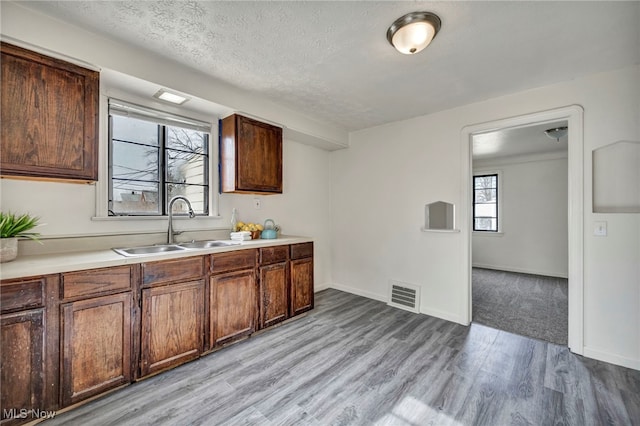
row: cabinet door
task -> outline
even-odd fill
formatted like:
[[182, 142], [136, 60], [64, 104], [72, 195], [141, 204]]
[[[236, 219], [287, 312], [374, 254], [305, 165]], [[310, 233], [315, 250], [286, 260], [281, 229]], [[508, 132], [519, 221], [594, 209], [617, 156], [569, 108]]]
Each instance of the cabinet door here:
[[221, 184], [222, 192], [257, 193], [282, 193], [282, 129], [272, 125], [238, 115], [233, 115], [225, 118], [222, 122], [220, 154], [221, 162]]
[[287, 262], [260, 267], [260, 322], [261, 328], [265, 328], [282, 321], [288, 318], [288, 273]]
[[1, 75], [1, 86], [2, 92], [1, 105], [0, 136], [2, 155], [1, 169], [3, 175], [11, 175], [97, 181], [98, 107], [99, 73], [2, 42]]
[[204, 280], [170, 284], [164, 286], [142, 289], [141, 367], [141, 376], [152, 374], [178, 365], [198, 357], [202, 351], [203, 337]]
[[292, 260], [290, 263], [291, 285], [290, 316], [294, 316], [307, 311], [313, 309], [314, 303], [313, 276], [313, 258], [304, 258], [302, 259]]
[[238, 155], [237, 161], [238, 169], [237, 181], [239, 190], [282, 193], [282, 129], [244, 117], [238, 116], [238, 141], [237, 145]]
[[257, 306], [257, 295], [255, 273], [255, 269], [248, 269], [228, 273], [210, 276], [210, 316], [209, 320], [210, 348], [235, 340], [252, 333], [256, 330]]
[[[44, 322], [44, 309], [35, 309], [1, 316], [1, 356], [0, 367], [1, 381], [0, 385], [2, 414], [2, 423], [14, 423], [9, 419], [19, 417], [21, 409], [42, 409], [44, 372], [43, 362]], [[15, 420], [16, 424], [25, 419]]]
[[62, 315], [62, 404], [66, 406], [113, 388], [131, 382], [132, 331], [131, 322], [131, 293], [127, 292], [113, 295], [78, 301], [61, 305]]

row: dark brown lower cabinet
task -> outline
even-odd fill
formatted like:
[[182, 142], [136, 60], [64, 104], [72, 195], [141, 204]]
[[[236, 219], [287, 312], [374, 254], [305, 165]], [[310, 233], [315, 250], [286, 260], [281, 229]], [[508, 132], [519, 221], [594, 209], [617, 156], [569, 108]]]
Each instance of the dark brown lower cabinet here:
[[290, 316], [294, 316], [313, 309], [314, 303], [313, 270], [313, 258], [303, 258], [290, 261], [291, 286], [290, 303]]
[[169, 284], [162, 286], [142, 289], [141, 338], [141, 345], [140, 370], [141, 376], [145, 376], [159, 372], [199, 357], [203, 347], [203, 318], [204, 296], [204, 280], [198, 280], [189, 282]]
[[143, 377], [152, 375], [200, 357], [204, 353], [249, 336], [257, 330], [268, 327], [313, 308], [313, 242], [241, 250], [131, 265], [127, 265], [0, 281], [0, 300], [1, 340], [0, 362], [1, 426], [22, 424], [36, 419], [23, 417], [22, 413], [37, 410], [49, 412], [72, 405]]
[[62, 405], [66, 406], [124, 384], [131, 382], [132, 327], [131, 322], [131, 292], [82, 300], [61, 305], [62, 319], [62, 396]]
[[0, 281], [0, 412], [2, 425], [16, 425], [36, 420], [32, 410], [42, 413], [58, 409], [59, 375], [59, 312], [57, 303], [59, 292], [59, 277], [55, 275], [42, 276]]
[[261, 328], [265, 328], [287, 319], [289, 316], [288, 308], [289, 292], [288, 262], [287, 261], [260, 267], [260, 322]]
[[28, 410], [41, 407], [43, 399], [44, 371], [43, 359], [44, 329], [44, 308], [3, 315], [1, 321], [2, 357], [0, 366], [1, 382], [1, 389], [2, 425], [16, 424], [32, 419], [19, 419], [21, 410]]
[[236, 340], [252, 333], [256, 330], [257, 320], [257, 296], [255, 268], [236, 271], [213, 275], [210, 279], [210, 316], [209, 320], [210, 348]]

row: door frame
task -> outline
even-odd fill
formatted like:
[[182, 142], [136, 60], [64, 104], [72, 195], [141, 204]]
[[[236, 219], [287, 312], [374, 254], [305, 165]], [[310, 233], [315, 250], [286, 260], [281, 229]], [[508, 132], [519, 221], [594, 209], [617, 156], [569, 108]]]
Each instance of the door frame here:
[[583, 354], [584, 348], [584, 263], [583, 259], [584, 247], [584, 182], [583, 121], [584, 109], [577, 104], [563, 107], [466, 126], [461, 130], [462, 188], [462, 198], [459, 211], [459, 221], [462, 237], [462, 253], [461, 262], [465, 283], [462, 294], [462, 318], [465, 324], [470, 324], [472, 317], [472, 281], [471, 277], [472, 257], [472, 219], [471, 214], [472, 204], [471, 181], [473, 173], [472, 164], [472, 135], [491, 132], [508, 128], [526, 127], [530, 125], [563, 120], [567, 120], [569, 129], [568, 140], [568, 347], [574, 353]]

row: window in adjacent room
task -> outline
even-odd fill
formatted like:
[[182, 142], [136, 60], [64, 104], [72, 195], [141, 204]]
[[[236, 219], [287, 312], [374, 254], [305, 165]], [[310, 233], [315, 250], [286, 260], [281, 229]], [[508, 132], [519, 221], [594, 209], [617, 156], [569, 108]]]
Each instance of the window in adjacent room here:
[[485, 174], [483, 175], [475, 175], [473, 178], [473, 231], [498, 232], [498, 174]]
[[[110, 216], [132, 215], [137, 216], [166, 215], [168, 202], [173, 196], [182, 195], [188, 198], [196, 214], [201, 215], [208, 215], [209, 201], [209, 182], [210, 124], [115, 100], [109, 99], [109, 196], [108, 205]], [[183, 203], [175, 203], [174, 214], [187, 213], [187, 206]]]

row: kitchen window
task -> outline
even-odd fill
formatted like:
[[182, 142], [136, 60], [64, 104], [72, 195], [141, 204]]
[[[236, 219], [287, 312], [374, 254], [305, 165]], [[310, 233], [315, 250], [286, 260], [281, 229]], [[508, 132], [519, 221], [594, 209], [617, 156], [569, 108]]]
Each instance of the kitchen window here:
[[498, 199], [498, 173], [489, 174], [474, 175], [473, 180], [473, 230], [483, 232], [498, 232], [498, 214], [499, 210]]
[[[123, 102], [109, 99], [109, 169], [108, 212], [109, 216], [159, 216], [168, 214], [167, 208], [169, 200], [176, 195], [182, 195], [189, 199], [195, 213], [201, 215], [209, 215], [209, 186], [210, 124]], [[187, 206], [183, 203], [175, 203], [174, 214], [187, 213]]]

